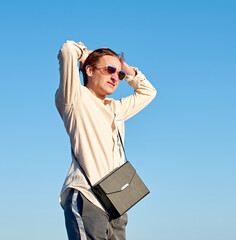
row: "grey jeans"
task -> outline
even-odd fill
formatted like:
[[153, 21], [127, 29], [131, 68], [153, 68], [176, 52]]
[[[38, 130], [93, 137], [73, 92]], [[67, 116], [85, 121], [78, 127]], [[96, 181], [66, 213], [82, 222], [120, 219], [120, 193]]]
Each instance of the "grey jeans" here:
[[116, 219], [110, 219], [108, 215], [102, 210], [96, 206], [84, 197], [85, 196], [76, 190], [71, 189], [70, 193], [66, 201], [64, 208], [65, 221], [68, 237], [69, 240], [125, 240], [126, 238], [125, 230], [127, 223], [127, 213]]

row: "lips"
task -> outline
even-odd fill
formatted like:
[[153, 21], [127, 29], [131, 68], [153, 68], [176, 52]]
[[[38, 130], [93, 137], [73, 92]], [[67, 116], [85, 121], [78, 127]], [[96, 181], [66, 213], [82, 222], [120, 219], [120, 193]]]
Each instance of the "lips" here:
[[116, 85], [112, 82], [107, 82], [108, 84], [114, 87]]

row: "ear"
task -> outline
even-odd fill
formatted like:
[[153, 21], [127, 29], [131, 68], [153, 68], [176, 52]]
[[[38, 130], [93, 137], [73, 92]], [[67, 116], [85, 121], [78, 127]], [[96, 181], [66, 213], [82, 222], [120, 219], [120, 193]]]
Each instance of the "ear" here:
[[93, 73], [93, 69], [91, 65], [87, 65], [86, 68], [86, 72], [87, 76], [91, 77]]

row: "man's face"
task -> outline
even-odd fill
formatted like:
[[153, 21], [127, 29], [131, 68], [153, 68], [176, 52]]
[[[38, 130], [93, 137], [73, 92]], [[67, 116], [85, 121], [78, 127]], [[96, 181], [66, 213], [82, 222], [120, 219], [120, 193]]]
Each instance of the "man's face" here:
[[[106, 55], [102, 57], [101, 57], [97, 63], [96, 68], [92, 68], [90, 67], [87, 72], [88, 76], [88, 82], [86, 86], [91, 92], [101, 99], [104, 99], [106, 95], [110, 95], [111, 94], [115, 91], [119, 83], [119, 78], [118, 73], [121, 69], [121, 64], [120, 60], [116, 57], [114, 56]], [[111, 75], [106, 75], [102, 73], [101, 68], [105, 68], [108, 65], [112, 65], [117, 68], [117, 72]]]

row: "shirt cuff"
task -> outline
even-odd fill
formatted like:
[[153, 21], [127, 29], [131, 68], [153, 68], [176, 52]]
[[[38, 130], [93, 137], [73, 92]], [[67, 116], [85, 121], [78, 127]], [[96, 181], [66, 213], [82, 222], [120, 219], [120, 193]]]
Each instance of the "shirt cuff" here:
[[85, 46], [82, 42], [78, 42], [77, 44], [81, 51], [81, 54], [79, 58], [78, 57], [78, 61], [84, 61], [88, 56], [87, 48]]
[[139, 82], [144, 80], [147, 78], [141, 73], [142, 72], [137, 69], [139, 68], [132, 67], [136, 73], [136, 75], [135, 76], [127, 75], [126, 76], [125, 80], [127, 81], [129, 85], [133, 87], [137, 87], [139, 84]]

